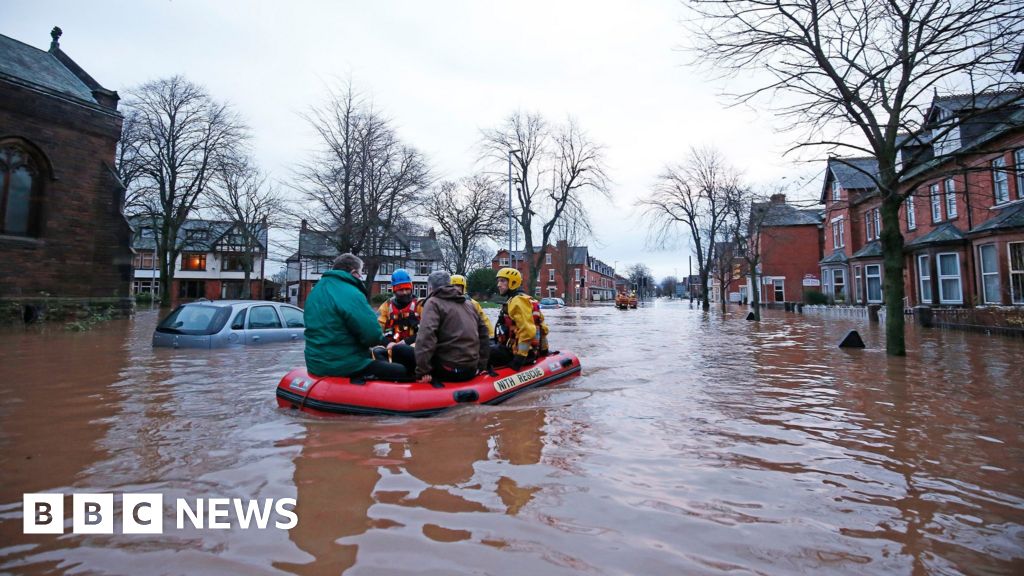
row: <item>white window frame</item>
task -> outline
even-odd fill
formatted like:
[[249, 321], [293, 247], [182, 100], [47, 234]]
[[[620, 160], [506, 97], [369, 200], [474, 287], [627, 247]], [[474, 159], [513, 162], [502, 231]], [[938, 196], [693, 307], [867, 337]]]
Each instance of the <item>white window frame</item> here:
[[839, 249], [845, 247], [844, 217], [839, 217], [832, 220], [833, 243], [834, 249]]
[[936, 183], [929, 186], [931, 217], [931, 222], [936, 223], [942, 221], [942, 200], [940, 196], [939, 184]]
[[832, 201], [837, 202], [841, 200], [841, 188], [839, 183], [837, 179], [833, 176], [832, 185]]
[[[881, 265], [877, 264], [865, 265], [864, 272], [866, 294], [866, 300], [868, 304], [877, 303], [882, 303], [884, 298], [883, 294], [881, 276]], [[872, 279], [877, 280], [878, 298], [872, 298]]]
[[499, 265], [503, 267], [508, 267], [509, 265], [509, 259], [507, 258], [500, 258], [499, 261]]
[[864, 215], [866, 231], [866, 240], [871, 241], [880, 238], [880, 228], [881, 224], [880, 219], [880, 208], [874, 208], [868, 210]]
[[[845, 269], [837, 268], [832, 270], [832, 296], [834, 300], [839, 300], [836, 288], [838, 286], [842, 287], [841, 300], [845, 302], [849, 300], [847, 293], [845, 279]], [[842, 280], [842, 282], [836, 282], [836, 278], [837, 272]]]
[[947, 219], [951, 219], [957, 217], [958, 213], [956, 203], [956, 194], [955, 181], [953, 178], [949, 178], [944, 181], [945, 195], [945, 206]]
[[552, 269], [548, 269], [548, 282], [554, 282], [555, 280], [555, 271], [552, 267]]
[[575, 279], [577, 283], [579, 282], [580, 278], [580, 268], [575, 268]]
[[557, 288], [553, 286], [550, 286], [547, 288], [548, 292], [548, 297], [556, 297], [556, 292]]
[[910, 195], [905, 199], [906, 219], [908, 231], [916, 229], [916, 210], [914, 196]]
[[918, 265], [918, 283], [920, 303], [932, 303], [932, 289], [930, 271], [930, 256], [927, 254], [922, 254], [917, 257]]
[[1014, 156], [1016, 173], [1017, 195], [1018, 199], [1024, 199], [1024, 148], [1015, 151]]
[[[1011, 242], [1007, 244], [1007, 251], [1010, 289], [1011, 293], [1011, 303], [1015, 305], [1020, 305], [1024, 304], [1024, 242]], [[1019, 252], [1016, 268], [1014, 265], [1013, 253], [1015, 248], [1020, 251]]]
[[[978, 247], [978, 269], [981, 280], [981, 301], [985, 304], [1001, 304], [1001, 288], [999, 279], [998, 250], [996, 244], [985, 244]], [[995, 279], [995, 296], [989, 295], [988, 284], [986, 280]], [[987, 250], [991, 256], [990, 263], [994, 265], [994, 269], [986, 269], [986, 261], [985, 254]]]
[[[782, 278], [774, 278], [773, 281], [773, 294], [776, 302], [785, 302], [785, 280]], [[779, 295], [780, 290], [782, 293], [782, 297], [780, 300]]]
[[552, 262], [552, 256], [550, 253], [546, 253], [545, 256], [545, 264], [546, 264], [550, 265]]
[[132, 293], [137, 295], [141, 293], [158, 294], [159, 292], [159, 280], [147, 279], [137, 279], [133, 281], [133, 289]]
[[854, 276], [855, 284], [854, 295], [852, 301], [857, 304], [861, 303], [861, 296], [863, 284], [862, 283], [862, 270], [860, 266], [854, 266]]
[[[942, 253], [936, 254], [937, 262], [937, 272], [939, 284], [939, 298], [940, 304], [963, 304], [963, 287], [960, 272], [960, 262], [959, 253], [953, 252], [951, 253]], [[952, 256], [955, 260], [956, 275], [942, 275], [942, 261]], [[956, 280], [959, 295], [957, 298], [947, 297], [944, 282], [952, 279]]]
[[993, 191], [995, 204], [999, 205], [1009, 201], [1008, 173], [1005, 169], [1006, 163], [1004, 157], [999, 157], [991, 161], [993, 173]]

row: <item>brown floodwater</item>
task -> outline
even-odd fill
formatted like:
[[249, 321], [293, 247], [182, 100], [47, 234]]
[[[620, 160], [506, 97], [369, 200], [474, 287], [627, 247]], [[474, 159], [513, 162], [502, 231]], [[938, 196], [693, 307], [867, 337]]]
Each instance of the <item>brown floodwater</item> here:
[[[289, 344], [218, 351], [154, 350], [149, 345], [157, 315], [150, 311], [79, 334], [53, 327], [0, 331], [0, 572], [19, 574], [555, 574], [1024, 574], [1024, 339], [909, 327], [907, 358], [886, 357], [880, 327], [857, 320], [769, 311], [761, 323], [744, 322], [745, 309], [707, 315], [683, 302], [665, 301], [627, 312], [600, 306], [549, 311], [552, 346], [577, 352], [585, 369], [581, 378], [524, 393], [499, 406], [465, 406], [433, 418], [359, 417], [316, 418], [276, 407], [274, 392], [280, 376], [303, 361], [302, 345]], [[64, 535], [22, 535], [22, 494], [32, 492], [83, 492], [164, 494], [164, 534], [121, 534], [93, 535], [72, 533], [69, 495]], [[209, 497], [295, 499], [298, 524], [292, 529], [177, 529], [172, 502]], [[839, 350], [835, 344], [852, 328], [862, 331], [867, 350]]]

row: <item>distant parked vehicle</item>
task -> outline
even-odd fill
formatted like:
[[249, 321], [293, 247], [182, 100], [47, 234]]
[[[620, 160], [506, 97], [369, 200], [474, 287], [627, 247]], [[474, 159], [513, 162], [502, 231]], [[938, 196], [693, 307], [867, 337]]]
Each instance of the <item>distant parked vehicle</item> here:
[[539, 304], [541, 309], [554, 309], [566, 307], [563, 299], [555, 297], [549, 297], [541, 299]]
[[153, 347], [194, 348], [216, 348], [240, 345], [251, 345], [277, 342], [304, 341], [304, 322], [302, 309], [288, 304], [260, 301], [223, 300], [219, 301], [200, 301], [183, 304], [170, 313], [157, 327], [153, 335], [152, 342]]
[[615, 302], [615, 306], [617, 309], [626, 310], [629, 308], [629, 297], [625, 292], [620, 292], [616, 294]]

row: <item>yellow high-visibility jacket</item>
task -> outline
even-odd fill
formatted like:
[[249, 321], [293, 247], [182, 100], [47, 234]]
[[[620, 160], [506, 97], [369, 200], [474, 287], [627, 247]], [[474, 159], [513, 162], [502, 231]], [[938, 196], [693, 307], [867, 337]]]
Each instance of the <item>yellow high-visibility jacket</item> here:
[[489, 319], [479, 303], [475, 299], [469, 298], [467, 295], [467, 299], [472, 303], [483, 322], [487, 326], [489, 337], [493, 339], [494, 333], [494, 329], [493, 325]]
[[547, 339], [548, 329], [536, 300], [524, 293], [520, 292], [507, 301], [499, 315], [499, 323], [503, 324], [503, 334], [501, 339], [512, 351], [515, 356], [527, 356], [531, 350], [544, 351], [548, 349]]

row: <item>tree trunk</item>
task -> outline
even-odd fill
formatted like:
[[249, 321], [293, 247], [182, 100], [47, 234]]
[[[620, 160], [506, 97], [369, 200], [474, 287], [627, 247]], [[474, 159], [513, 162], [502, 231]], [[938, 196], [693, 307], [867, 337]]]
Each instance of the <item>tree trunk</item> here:
[[240, 295], [241, 299], [251, 299], [251, 271], [253, 264], [251, 254], [243, 260], [244, 271], [244, 275], [242, 291]]
[[904, 268], [903, 239], [899, 226], [899, 212], [902, 202], [901, 195], [884, 192], [881, 210], [882, 226], [881, 237], [884, 271], [883, 285], [886, 310], [886, 351], [888, 355], [901, 356], [906, 355], [905, 344], [905, 322], [903, 313], [904, 289]]
[[[371, 302], [372, 289], [372, 285], [379, 269], [381, 259], [378, 257], [367, 257], [363, 259], [364, 266], [364, 276], [363, 280], [367, 302]], [[409, 275], [413, 275], [411, 271]]]
[[751, 267], [751, 276], [752, 280], [751, 285], [751, 301], [753, 309], [754, 319], [756, 321], [760, 321], [761, 317], [760, 292], [759, 288], [760, 282], [760, 278], [756, 272], [756, 262]]
[[706, 270], [701, 270], [699, 276], [701, 284], [700, 289], [700, 294], [702, 310], [706, 312], [709, 311], [710, 307], [708, 289], [708, 274]]

